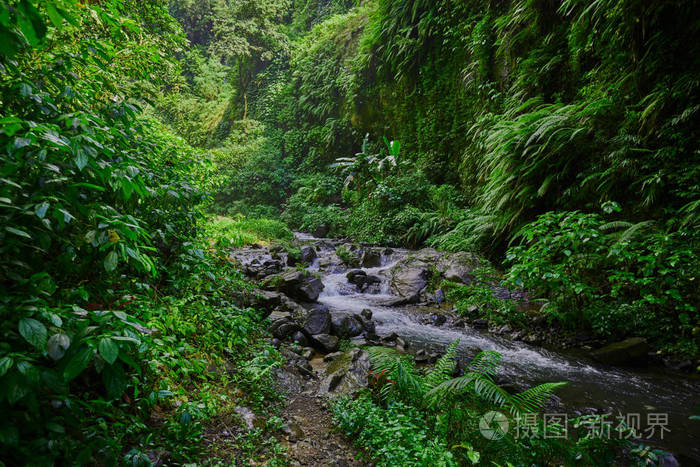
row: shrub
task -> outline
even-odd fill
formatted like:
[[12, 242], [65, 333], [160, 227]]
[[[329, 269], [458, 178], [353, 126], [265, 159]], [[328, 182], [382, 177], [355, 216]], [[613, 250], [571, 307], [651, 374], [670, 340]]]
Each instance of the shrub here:
[[399, 402], [392, 402], [385, 408], [375, 405], [368, 396], [364, 395], [355, 400], [348, 398], [338, 401], [333, 407], [334, 419], [340, 428], [347, 434], [357, 438], [357, 444], [369, 451], [369, 455], [380, 466], [404, 465], [409, 466], [454, 466], [458, 464], [444, 442], [434, 438], [427, 427], [423, 415], [415, 408]]
[[[636, 333], [662, 340], [679, 335], [692, 339], [692, 331], [700, 322], [697, 306], [698, 294], [696, 273], [698, 269], [697, 240], [692, 242], [692, 234], [682, 231], [667, 233], [659, 231], [649, 223], [608, 222], [601, 214], [574, 212], [548, 212], [520, 230], [521, 245], [512, 247], [506, 258], [512, 265], [507, 275], [514, 284], [532, 289], [551, 300], [546, 311], [571, 326], [589, 327], [606, 337]], [[607, 204], [606, 210], [620, 209], [614, 204]]]

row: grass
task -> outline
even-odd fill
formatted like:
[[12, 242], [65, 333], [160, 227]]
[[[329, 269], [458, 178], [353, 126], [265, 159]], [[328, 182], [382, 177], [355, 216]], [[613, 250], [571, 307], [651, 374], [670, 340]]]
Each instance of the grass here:
[[205, 235], [219, 248], [236, 248], [257, 243], [263, 244], [278, 243], [288, 244], [293, 238], [293, 233], [283, 222], [272, 219], [247, 218], [242, 216], [234, 218], [220, 216], [210, 217], [205, 227]]

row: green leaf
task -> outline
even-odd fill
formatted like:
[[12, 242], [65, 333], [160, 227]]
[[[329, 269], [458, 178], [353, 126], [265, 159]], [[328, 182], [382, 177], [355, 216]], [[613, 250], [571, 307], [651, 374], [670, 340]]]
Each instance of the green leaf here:
[[65, 433], [65, 431], [64, 427], [57, 423], [53, 422], [47, 422], [45, 426], [47, 429], [53, 432], [61, 434]]
[[14, 139], [14, 149], [20, 149], [27, 146], [31, 144], [31, 140], [27, 138], [19, 137]]
[[44, 203], [37, 204], [35, 207], [35, 213], [39, 219], [43, 219], [44, 218], [49, 207], [49, 203], [47, 202], [42, 202]]
[[7, 397], [10, 404], [13, 404], [24, 397], [29, 391], [29, 387], [26, 383], [26, 378], [22, 377], [17, 373], [11, 373], [4, 382], [7, 388]]
[[125, 373], [121, 364], [116, 364], [105, 367], [102, 373], [102, 378], [107, 390], [107, 394], [110, 399], [115, 399], [121, 396], [126, 389], [126, 380]]
[[31, 318], [22, 318], [19, 323], [19, 332], [28, 342], [38, 349], [42, 350], [46, 347], [47, 339], [47, 331], [44, 325], [40, 322]]
[[60, 28], [64, 22], [62, 17], [56, 8], [51, 2], [47, 2], [46, 7], [47, 13], [51, 21], [56, 28]]
[[12, 367], [13, 363], [13, 362], [12, 358], [6, 356], [1, 359], [0, 360], [0, 377], [4, 376], [7, 372]]
[[65, 223], [69, 223], [75, 217], [66, 210], [61, 208], [59, 208], [58, 211], [63, 214], [64, 220]]
[[64, 370], [64, 377], [68, 382], [76, 377], [87, 368], [94, 354], [94, 349], [87, 347], [83, 347], [71, 358]]
[[74, 161], [77, 167], [81, 172], [86, 165], [87, 165], [88, 161], [88, 157], [86, 153], [82, 150], [78, 148]]
[[118, 356], [119, 352], [119, 346], [115, 341], [110, 338], [102, 338], [99, 343], [98, 347], [100, 355], [104, 358], [105, 361], [111, 365], [115, 362]]
[[80, 182], [82, 183], [75, 183], [70, 185], [73, 187], [81, 187], [90, 188], [99, 191], [105, 191], [105, 188], [94, 184], [86, 183]]
[[107, 256], [104, 261], [104, 265], [105, 269], [107, 272], [111, 272], [116, 269], [118, 262], [118, 256], [116, 252], [115, 251], [111, 251]]
[[24, 237], [29, 239], [33, 238], [27, 232], [11, 227], [6, 227], [5, 229], [9, 232], [14, 234], [18, 236]]

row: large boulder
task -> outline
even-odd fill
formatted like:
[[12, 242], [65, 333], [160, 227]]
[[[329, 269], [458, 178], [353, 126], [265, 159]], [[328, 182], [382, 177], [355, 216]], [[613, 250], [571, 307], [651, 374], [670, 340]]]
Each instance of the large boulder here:
[[273, 312], [270, 316], [271, 324], [268, 329], [273, 336], [281, 340], [285, 340], [301, 330], [301, 328], [292, 318], [289, 313]]
[[325, 353], [330, 353], [334, 352], [338, 350], [339, 342], [338, 337], [327, 334], [320, 334], [311, 336], [311, 344], [316, 348]]
[[310, 309], [306, 317], [304, 324], [303, 329], [308, 335], [325, 334], [329, 334], [331, 331], [331, 316], [328, 308], [324, 305], [316, 305]]
[[482, 262], [478, 257], [470, 253], [462, 252], [453, 254], [439, 251], [429, 248], [418, 251], [401, 260], [392, 268], [390, 285], [392, 293], [413, 302], [418, 301], [421, 297], [425, 298], [426, 287], [435, 274], [446, 279], [467, 284], [471, 283], [474, 274], [474, 270], [480, 266]]
[[368, 385], [368, 375], [370, 368], [370, 361], [367, 352], [358, 348], [353, 348], [333, 360], [328, 366], [326, 370], [326, 376], [321, 382], [319, 390], [319, 394], [331, 397], [353, 394]]
[[[353, 284], [357, 286], [358, 290], [363, 292], [367, 291], [370, 287], [381, 283], [381, 278], [375, 275], [369, 275], [364, 271], [360, 269], [351, 269], [346, 275], [348, 282]], [[378, 286], [371, 289], [375, 292], [379, 291]]]
[[365, 329], [363, 322], [353, 315], [334, 315], [331, 319], [331, 326], [332, 334], [342, 338], [348, 338], [357, 336], [363, 333]]
[[256, 258], [243, 265], [243, 269], [246, 275], [260, 279], [279, 272], [284, 268], [284, 264], [282, 260], [272, 258], [262, 259]]
[[445, 279], [456, 282], [460, 282], [469, 285], [474, 278], [474, 270], [480, 266], [481, 262], [477, 256], [470, 253], [460, 252], [453, 255], [449, 255], [445, 256], [442, 262], [444, 263], [443, 275]]
[[316, 301], [324, 287], [321, 280], [307, 271], [294, 269], [290, 269], [285, 272], [267, 277], [263, 283], [263, 288], [270, 290], [275, 290], [283, 292], [289, 296], [303, 301], [312, 302]]
[[622, 365], [636, 363], [644, 359], [647, 355], [649, 351], [649, 346], [645, 338], [638, 337], [633, 337], [611, 344], [595, 351], [591, 352], [591, 356], [598, 361], [608, 364], [615, 365]]
[[277, 292], [260, 290], [254, 292], [250, 298], [251, 304], [256, 308], [264, 312], [264, 316], [267, 317], [271, 311], [280, 305], [282, 301], [281, 295]]
[[405, 298], [418, 296], [426, 287], [431, 275], [431, 270], [427, 265], [414, 264], [393, 270], [390, 285], [392, 294]]

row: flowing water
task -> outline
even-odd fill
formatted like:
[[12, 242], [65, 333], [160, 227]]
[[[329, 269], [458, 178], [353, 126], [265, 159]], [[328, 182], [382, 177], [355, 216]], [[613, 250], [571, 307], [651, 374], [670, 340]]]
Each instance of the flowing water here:
[[[558, 410], [573, 418], [578, 411], [596, 409], [600, 413], [610, 413], [609, 419], [615, 427], [618, 416], [639, 416], [642, 434], [647, 436], [648, 444], [666, 449], [677, 455], [684, 465], [700, 465], [700, 421], [688, 419], [690, 415], [700, 413], [700, 382], [691, 375], [672, 373], [662, 368], [638, 369], [621, 369], [598, 365], [588, 358], [508, 340], [476, 329], [442, 327], [425, 324], [421, 321], [421, 307], [416, 305], [393, 307], [382, 305], [396, 297], [389, 293], [389, 269], [411, 252], [404, 250], [394, 250], [391, 254], [382, 257], [382, 266], [374, 268], [363, 268], [367, 273], [379, 276], [382, 280], [378, 293], [359, 293], [353, 285], [349, 285], [343, 268], [325, 268], [319, 271], [319, 259], [308, 269], [320, 272], [325, 288], [318, 301], [328, 306], [332, 313], [358, 313], [364, 309], [371, 309], [377, 325], [377, 334], [382, 337], [395, 333], [409, 343], [411, 350], [421, 348], [431, 351], [440, 351], [456, 339], [460, 340], [459, 350], [465, 356], [471, 357], [479, 350], [494, 350], [503, 355], [499, 375], [521, 387], [530, 386], [544, 382], [565, 381], [570, 383], [556, 392], [562, 403]], [[300, 240], [313, 242], [321, 258], [333, 254], [334, 246], [331, 242], [300, 236]], [[652, 437], [649, 431], [649, 417], [657, 417], [658, 426]], [[660, 434], [662, 427], [669, 431], [664, 431], [662, 440]]]

